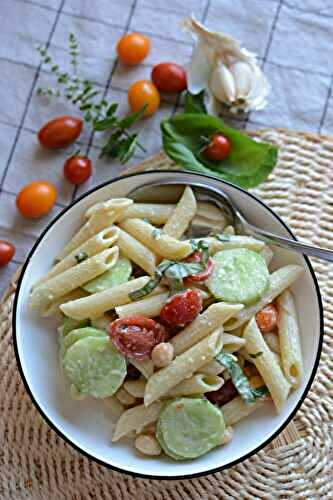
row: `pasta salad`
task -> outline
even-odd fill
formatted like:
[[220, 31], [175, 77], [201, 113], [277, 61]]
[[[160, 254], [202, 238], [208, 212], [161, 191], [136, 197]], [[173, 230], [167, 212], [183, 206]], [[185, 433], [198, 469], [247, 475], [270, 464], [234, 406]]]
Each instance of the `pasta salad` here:
[[[133, 438], [136, 450], [147, 456], [164, 454], [175, 460], [195, 459], [216, 447], [230, 442], [240, 420], [248, 417], [268, 400], [280, 412], [291, 391], [299, 386], [302, 380], [303, 368], [299, 329], [294, 299], [289, 287], [303, 272], [301, 265], [287, 265], [271, 272], [272, 250], [262, 242], [250, 236], [236, 234], [216, 206], [197, 201], [191, 188], [187, 186], [176, 204], [136, 203], [126, 198], [114, 198], [95, 204], [88, 209], [80, 228], [59, 254], [53, 267], [32, 287], [29, 304], [44, 316], [62, 313], [62, 323], [59, 329], [59, 363], [70, 384], [70, 395], [76, 399], [91, 397], [104, 400], [110, 409], [114, 423], [112, 442], [128, 437]], [[189, 235], [195, 224], [212, 228], [208, 237], [190, 239]]]

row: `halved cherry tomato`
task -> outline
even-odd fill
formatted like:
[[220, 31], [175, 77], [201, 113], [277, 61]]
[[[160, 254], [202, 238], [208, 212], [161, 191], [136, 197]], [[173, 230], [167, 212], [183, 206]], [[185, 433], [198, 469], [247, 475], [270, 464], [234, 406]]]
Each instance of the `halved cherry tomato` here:
[[169, 298], [165, 305], [163, 307], [160, 313], [160, 321], [167, 326], [173, 327], [177, 326], [182, 327], [193, 321], [202, 309], [202, 298], [201, 293], [197, 290], [188, 289]]
[[124, 64], [131, 65], [135, 65], [141, 62], [148, 54], [150, 50], [150, 42], [149, 38], [139, 33], [134, 32], [125, 35], [119, 39], [117, 46], [117, 52], [120, 59]]
[[23, 216], [29, 218], [38, 218], [49, 212], [55, 203], [57, 196], [56, 188], [50, 183], [46, 181], [34, 181], [25, 186], [18, 194], [16, 198], [16, 204], [18, 209]]
[[133, 83], [130, 87], [128, 91], [128, 101], [131, 108], [133, 112], [138, 112], [145, 104], [148, 107], [145, 109], [144, 116], [148, 116], [154, 113], [158, 108], [160, 104], [160, 96], [158, 91], [154, 84], [148, 80], [140, 80]]
[[[186, 283], [197, 282], [205, 281], [209, 277], [212, 272], [214, 267], [214, 263], [213, 259], [209, 256], [205, 270], [201, 272], [194, 275], [188, 276], [185, 280]], [[202, 256], [200, 251], [195, 251], [185, 259], [183, 260], [186, 262], [191, 262], [200, 263], [201, 261]]]
[[64, 175], [68, 181], [75, 185], [79, 185], [83, 183], [91, 176], [92, 170], [92, 165], [91, 160], [87, 157], [81, 156], [73, 156], [67, 159], [64, 165]]
[[7, 241], [1, 240], [0, 241], [0, 267], [1, 267], [8, 264], [12, 259], [15, 253], [15, 246], [11, 243]]
[[130, 358], [139, 359], [144, 359], [149, 357], [154, 347], [165, 340], [166, 336], [165, 328], [154, 320], [138, 316], [130, 316], [118, 319], [112, 322], [109, 327], [109, 334], [112, 341], [118, 350], [126, 356]]
[[278, 320], [278, 313], [277, 309], [275, 305], [271, 303], [266, 306], [262, 309], [256, 314], [256, 321], [259, 328], [262, 333], [267, 333], [272, 331], [276, 328]]
[[65, 115], [56, 118], [46, 123], [40, 130], [38, 134], [38, 139], [42, 146], [51, 149], [63, 148], [74, 142], [79, 136], [82, 130], [83, 124], [83, 120], [69, 115]]
[[211, 141], [203, 150], [203, 154], [209, 159], [213, 161], [220, 161], [226, 158], [230, 153], [231, 147], [230, 142], [224, 135], [217, 133], [212, 136]]
[[166, 62], [155, 65], [153, 68], [151, 77], [153, 82], [159, 90], [166, 92], [181, 92], [187, 88], [187, 82], [186, 73], [183, 67], [177, 64], [169, 62]]

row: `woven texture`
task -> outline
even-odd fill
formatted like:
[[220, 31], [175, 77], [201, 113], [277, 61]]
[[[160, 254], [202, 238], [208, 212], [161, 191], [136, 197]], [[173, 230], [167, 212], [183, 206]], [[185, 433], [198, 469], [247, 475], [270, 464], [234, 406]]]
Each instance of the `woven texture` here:
[[[0, 373], [1, 386], [0, 393], [0, 499], [56, 500], [107, 499], [123, 500], [240, 499], [333, 499], [332, 485], [333, 469], [333, 434], [332, 430], [333, 398], [333, 265], [313, 261], [323, 298], [325, 313], [325, 338], [319, 370], [308, 396], [293, 421], [279, 438], [255, 456], [228, 470], [198, 479], [173, 481], [154, 481], [138, 479], [112, 472], [82, 456], [63, 441], [44, 422], [26, 394], [17, 370], [11, 339], [11, 314], [17, 275], [0, 303], [0, 348], [1, 352]], [[264, 130], [251, 134], [280, 146], [279, 164], [270, 179], [255, 193], [268, 203], [290, 226], [300, 238], [333, 249], [333, 208], [332, 197], [333, 175], [333, 139], [279, 130]], [[162, 153], [133, 169], [144, 170], [175, 167]]]

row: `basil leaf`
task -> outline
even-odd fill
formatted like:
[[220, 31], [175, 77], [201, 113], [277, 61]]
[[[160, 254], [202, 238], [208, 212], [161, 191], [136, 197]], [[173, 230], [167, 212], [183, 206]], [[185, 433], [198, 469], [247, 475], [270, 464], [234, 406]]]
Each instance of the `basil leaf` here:
[[248, 380], [238, 362], [236, 357], [231, 354], [223, 352], [216, 356], [216, 360], [223, 366], [228, 370], [231, 379], [234, 385], [245, 404], [249, 405], [254, 403], [257, 397], [262, 397], [263, 394], [259, 396], [256, 394], [261, 394], [262, 390], [258, 392], [258, 389], [253, 389], [250, 385]]
[[[162, 121], [161, 126], [164, 149], [167, 155], [184, 168], [215, 176], [223, 179], [245, 188], [255, 187], [266, 179], [276, 164], [278, 151], [276, 146], [257, 142], [238, 131], [226, 125], [220, 118], [201, 113], [182, 113]], [[211, 161], [200, 152], [202, 144], [201, 136], [209, 136], [219, 132], [227, 137], [231, 144], [231, 151], [228, 157], [221, 161]]]
[[270, 394], [269, 393], [268, 389], [265, 385], [258, 388], [252, 388], [252, 392], [256, 399], [257, 398], [261, 398], [266, 396]]
[[201, 263], [188, 263], [174, 262], [164, 273], [165, 277], [171, 280], [176, 279], [182, 279], [189, 276], [200, 273], [203, 269]]
[[204, 90], [203, 90], [197, 94], [193, 94], [188, 91], [186, 92], [185, 99], [185, 113], [207, 113], [206, 108], [204, 101]]
[[139, 300], [139, 299], [144, 297], [149, 294], [157, 287], [159, 283], [161, 278], [152, 278], [143, 287], [128, 294], [130, 300], [133, 301]]
[[80, 252], [74, 256], [76, 257], [75, 258], [78, 264], [84, 261], [85, 260], [87, 260], [89, 256], [88, 255], [86, 252]]
[[219, 241], [224, 242], [229, 242], [231, 239], [230, 235], [224, 234], [217, 234], [212, 236]]
[[258, 352], [251, 354], [249, 354], [250, 357], [254, 359], [255, 359], [261, 356], [263, 353], [262, 351], [258, 351]]
[[125, 129], [130, 127], [138, 120], [142, 117], [148, 105], [149, 104], [146, 104], [140, 108], [137, 112], [134, 112], [130, 114], [123, 118], [124, 119], [119, 120], [118, 125], [120, 128]]

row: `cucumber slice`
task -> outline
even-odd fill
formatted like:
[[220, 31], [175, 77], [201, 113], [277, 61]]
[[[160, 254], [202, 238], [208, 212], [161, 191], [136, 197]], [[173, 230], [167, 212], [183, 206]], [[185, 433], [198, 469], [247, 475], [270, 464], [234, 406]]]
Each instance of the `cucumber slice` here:
[[121, 284], [127, 282], [132, 272], [132, 265], [130, 260], [124, 256], [120, 256], [117, 261], [114, 267], [82, 286], [83, 289], [89, 293], [97, 293]]
[[261, 255], [253, 251], [242, 248], [221, 251], [215, 254], [213, 258], [215, 265], [212, 273], [205, 283], [215, 298], [228, 302], [235, 303], [241, 303], [247, 305], [259, 300], [263, 296], [269, 285], [269, 273], [265, 262]]
[[67, 317], [65, 317], [62, 327], [62, 334], [64, 338], [69, 332], [70, 332], [75, 329], [81, 328], [85, 327], [90, 326], [90, 320], [88, 319], [81, 320], [77, 320]]
[[63, 360], [63, 364], [64, 372], [75, 386], [78, 392], [82, 394], [88, 394], [97, 398], [103, 398], [111, 396], [117, 391], [122, 384], [126, 376], [127, 370], [125, 357], [116, 350], [112, 343], [108, 338], [87, 337], [76, 341], [72, 346], [68, 348]]
[[90, 337], [99, 337], [108, 338], [106, 331], [105, 331], [90, 327], [84, 327], [86, 328], [81, 328], [73, 330], [65, 337], [63, 339], [61, 343], [61, 350], [63, 355], [66, 353], [67, 349], [73, 345], [77, 341], [83, 338]]
[[206, 453], [219, 444], [225, 430], [224, 420], [221, 412], [211, 403], [208, 400], [200, 398], [178, 398], [166, 404], [160, 414], [158, 421], [158, 430], [156, 434], [158, 440], [165, 453], [177, 460], [184, 459], [191, 459], [196, 458]]

